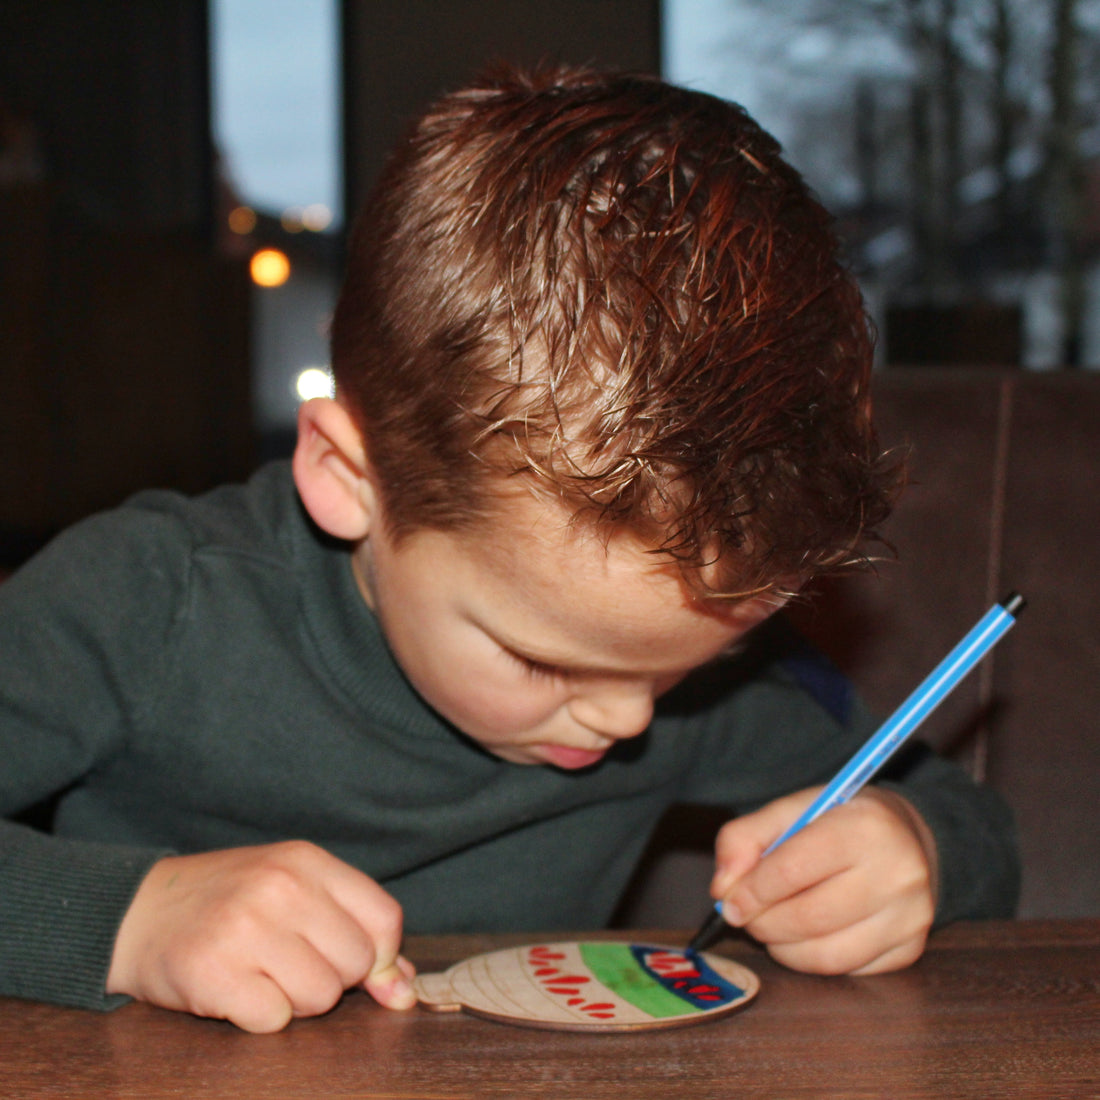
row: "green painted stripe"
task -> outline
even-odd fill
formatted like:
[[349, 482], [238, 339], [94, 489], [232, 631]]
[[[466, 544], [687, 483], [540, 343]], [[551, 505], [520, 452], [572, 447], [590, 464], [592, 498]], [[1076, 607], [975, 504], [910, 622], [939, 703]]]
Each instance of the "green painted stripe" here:
[[699, 1010], [664, 987], [641, 968], [626, 944], [588, 942], [579, 945], [582, 958], [597, 980], [613, 992], [636, 1007], [656, 1018], [684, 1015]]

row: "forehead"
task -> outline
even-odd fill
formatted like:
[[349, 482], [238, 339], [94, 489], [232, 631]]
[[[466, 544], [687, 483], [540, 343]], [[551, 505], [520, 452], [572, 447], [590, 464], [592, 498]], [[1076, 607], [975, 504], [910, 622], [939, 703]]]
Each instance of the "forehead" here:
[[516, 491], [502, 498], [496, 515], [480, 529], [460, 535], [464, 552], [489, 576], [544, 594], [559, 590], [590, 585], [645, 589], [660, 587], [666, 599], [681, 586], [677, 564], [669, 555], [655, 551], [632, 531], [604, 531], [584, 515], [573, 514], [565, 505], [527, 491]]
[[469, 573], [467, 598], [517, 644], [551, 658], [560, 651], [575, 651], [576, 660], [652, 667], [690, 666], [709, 658], [773, 610], [753, 600], [738, 605], [701, 600], [685, 585], [679, 566], [668, 554], [658, 553], [627, 531], [607, 536], [582, 520], [572, 519], [565, 507], [518, 493], [506, 509], [482, 529], [457, 536], [451, 561]]

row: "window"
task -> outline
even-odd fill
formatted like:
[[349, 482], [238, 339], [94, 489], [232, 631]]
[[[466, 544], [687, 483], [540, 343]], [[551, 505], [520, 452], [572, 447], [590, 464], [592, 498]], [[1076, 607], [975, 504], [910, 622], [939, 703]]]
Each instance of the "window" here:
[[337, 260], [343, 223], [340, 124], [339, 4], [331, 0], [210, 0], [213, 126], [218, 158], [218, 238], [226, 253], [253, 260], [252, 324], [254, 417], [267, 454], [284, 452], [292, 436], [296, 410], [303, 385], [311, 395], [328, 367], [328, 324], [337, 291]]

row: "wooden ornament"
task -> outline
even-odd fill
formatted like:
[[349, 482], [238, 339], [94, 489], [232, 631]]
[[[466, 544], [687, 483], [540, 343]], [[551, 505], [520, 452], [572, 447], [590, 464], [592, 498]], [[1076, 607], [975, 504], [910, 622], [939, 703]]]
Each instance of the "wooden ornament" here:
[[421, 1005], [435, 1011], [461, 1011], [498, 1022], [553, 1030], [611, 1032], [688, 1026], [728, 1014], [746, 1005], [759, 991], [759, 978], [746, 967], [720, 956], [673, 947], [612, 942], [569, 942], [531, 944], [474, 956], [442, 972], [419, 975], [413, 982]]

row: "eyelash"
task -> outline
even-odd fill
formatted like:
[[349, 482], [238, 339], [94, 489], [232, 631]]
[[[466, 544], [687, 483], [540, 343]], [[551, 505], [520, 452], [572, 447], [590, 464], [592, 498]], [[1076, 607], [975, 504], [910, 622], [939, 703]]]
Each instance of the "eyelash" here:
[[526, 658], [518, 654], [509, 652], [511, 657], [523, 668], [527, 675], [534, 679], [553, 679], [560, 678], [565, 674], [562, 669]]

